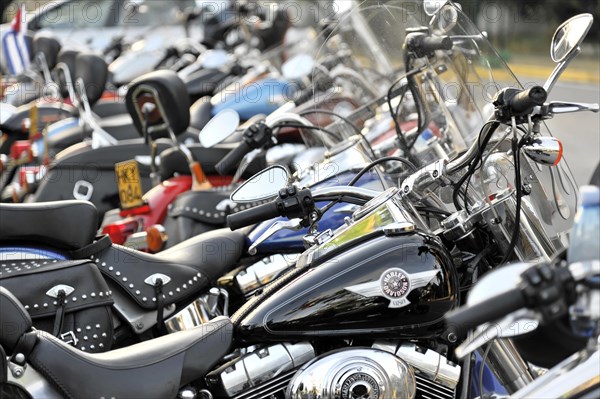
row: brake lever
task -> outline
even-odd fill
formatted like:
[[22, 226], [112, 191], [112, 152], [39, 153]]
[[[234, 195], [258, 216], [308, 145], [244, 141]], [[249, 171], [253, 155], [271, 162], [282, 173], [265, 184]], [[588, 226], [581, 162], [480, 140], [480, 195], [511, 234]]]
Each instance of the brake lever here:
[[257, 252], [257, 247], [265, 241], [270, 237], [276, 233], [282, 230], [286, 229], [294, 231], [300, 230], [303, 226], [302, 225], [303, 220], [300, 218], [293, 218], [295, 219], [275, 221], [249, 248], [247, 252], [251, 255], [255, 255]]
[[586, 111], [590, 111], [595, 113], [599, 112], [599, 103], [574, 103], [566, 102], [554, 101], [543, 105], [537, 113], [544, 118], [552, 118], [554, 115], [559, 114], [579, 112]]
[[489, 342], [497, 338], [502, 338], [502, 331], [509, 331], [512, 325], [520, 321], [536, 321], [539, 325], [541, 317], [535, 312], [529, 309], [524, 308], [509, 314], [497, 322], [492, 323], [488, 323], [482, 326], [478, 327], [472, 339], [463, 341], [455, 350], [455, 354], [460, 360]]
[[255, 149], [247, 154], [243, 157], [241, 162], [232, 179], [232, 183], [236, 183], [239, 182], [243, 174], [247, 168], [262, 151], [262, 149]]

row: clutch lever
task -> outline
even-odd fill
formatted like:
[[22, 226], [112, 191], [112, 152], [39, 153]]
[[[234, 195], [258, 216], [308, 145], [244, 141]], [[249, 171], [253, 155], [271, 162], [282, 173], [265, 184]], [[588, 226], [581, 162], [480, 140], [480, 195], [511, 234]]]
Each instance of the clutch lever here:
[[295, 231], [299, 230], [304, 227], [303, 224], [303, 219], [299, 218], [296, 218], [288, 220], [282, 220], [274, 222], [249, 248], [247, 252], [251, 255], [255, 255], [257, 252], [257, 247], [273, 235], [278, 232], [285, 229]]
[[250, 152], [243, 157], [241, 162], [232, 179], [232, 183], [236, 183], [240, 181], [243, 174], [247, 168], [252, 162], [256, 158], [262, 153], [263, 149], [255, 149]]
[[595, 113], [599, 113], [599, 107], [598, 103], [572, 103], [566, 102], [554, 101], [543, 105], [539, 111], [538, 114], [545, 118], [552, 118], [554, 115], [559, 114], [579, 112], [586, 111], [590, 111]]
[[488, 323], [477, 328], [472, 337], [462, 342], [455, 350], [455, 354], [457, 358], [461, 359], [488, 343], [497, 338], [509, 337], [505, 332], [514, 330], [514, 326], [521, 321], [533, 323], [531, 330], [532, 331], [539, 325], [541, 318], [539, 314], [529, 309], [524, 308], [511, 313], [500, 320], [492, 323]]

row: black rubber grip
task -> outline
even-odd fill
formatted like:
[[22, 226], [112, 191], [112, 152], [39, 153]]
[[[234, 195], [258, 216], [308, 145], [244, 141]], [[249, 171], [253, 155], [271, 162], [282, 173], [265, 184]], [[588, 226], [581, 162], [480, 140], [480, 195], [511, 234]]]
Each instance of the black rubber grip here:
[[446, 323], [450, 331], [454, 331], [460, 340], [464, 339], [469, 331], [487, 322], [490, 322], [501, 318], [512, 312], [527, 306], [522, 293], [518, 287], [509, 291], [489, 299], [473, 306], [465, 306], [447, 313], [445, 316]]
[[520, 92], [513, 96], [509, 101], [509, 105], [511, 110], [513, 114], [523, 114], [531, 112], [532, 108], [536, 106], [542, 106], [547, 98], [547, 92], [543, 87], [539, 86], [535, 86]]
[[303, 104], [312, 98], [313, 98], [314, 94], [314, 86], [310, 86], [310, 87], [301, 91], [300, 90], [300, 95], [294, 100], [294, 104], [297, 106]]
[[346, 57], [337, 55], [335, 56], [330, 56], [326, 58], [320, 62], [321, 66], [328, 70], [332, 69], [339, 64], [343, 62]]
[[239, 165], [241, 161], [245, 155], [252, 151], [252, 148], [243, 138], [239, 145], [228, 153], [224, 158], [215, 165], [215, 170], [221, 175], [226, 175], [232, 173]]
[[299, 96], [293, 101], [298, 106], [308, 101], [314, 97], [315, 93], [321, 91], [325, 91], [331, 88], [334, 84], [334, 80], [329, 76], [319, 71], [313, 75], [313, 84], [306, 88], [301, 91]]
[[427, 36], [423, 37], [420, 43], [420, 50], [425, 53], [430, 53], [436, 50], [448, 50], [452, 49], [453, 45], [453, 41], [447, 36]]
[[242, 211], [227, 216], [227, 223], [231, 230], [236, 230], [240, 228], [261, 222], [280, 216], [277, 204], [277, 200]]

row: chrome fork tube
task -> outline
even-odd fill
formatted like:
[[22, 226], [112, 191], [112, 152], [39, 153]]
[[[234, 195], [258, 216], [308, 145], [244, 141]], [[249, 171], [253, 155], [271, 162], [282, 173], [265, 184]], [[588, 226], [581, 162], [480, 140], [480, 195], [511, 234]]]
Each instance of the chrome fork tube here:
[[513, 343], [511, 339], [496, 339], [490, 343], [491, 347], [489, 351], [488, 358], [492, 370], [511, 394], [526, 386], [534, 380], [526, 363], [520, 355]]

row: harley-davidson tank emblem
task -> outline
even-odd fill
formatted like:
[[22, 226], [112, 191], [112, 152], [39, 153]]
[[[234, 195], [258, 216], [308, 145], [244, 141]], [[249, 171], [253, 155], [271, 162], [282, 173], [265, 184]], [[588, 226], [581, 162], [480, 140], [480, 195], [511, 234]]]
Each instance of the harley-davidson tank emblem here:
[[366, 297], [382, 296], [390, 300], [389, 308], [400, 308], [409, 305], [410, 301], [406, 297], [415, 289], [424, 287], [433, 282], [437, 284], [437, 274], [441, 271], [437, 270], [432, 270], [415, 273], [408, 273], [400, 268], [390, 268], [383, 272], [378, 281], [373, 281], [344, 288], [347, 290]]
[[394, 299], [404, 297], [408, 293], [410, 286], [410, 282], [406, 273], [401, 269], [396, 268], [387, 270], [380, 278], [381, 288], [385, 296], [390, 299]]

